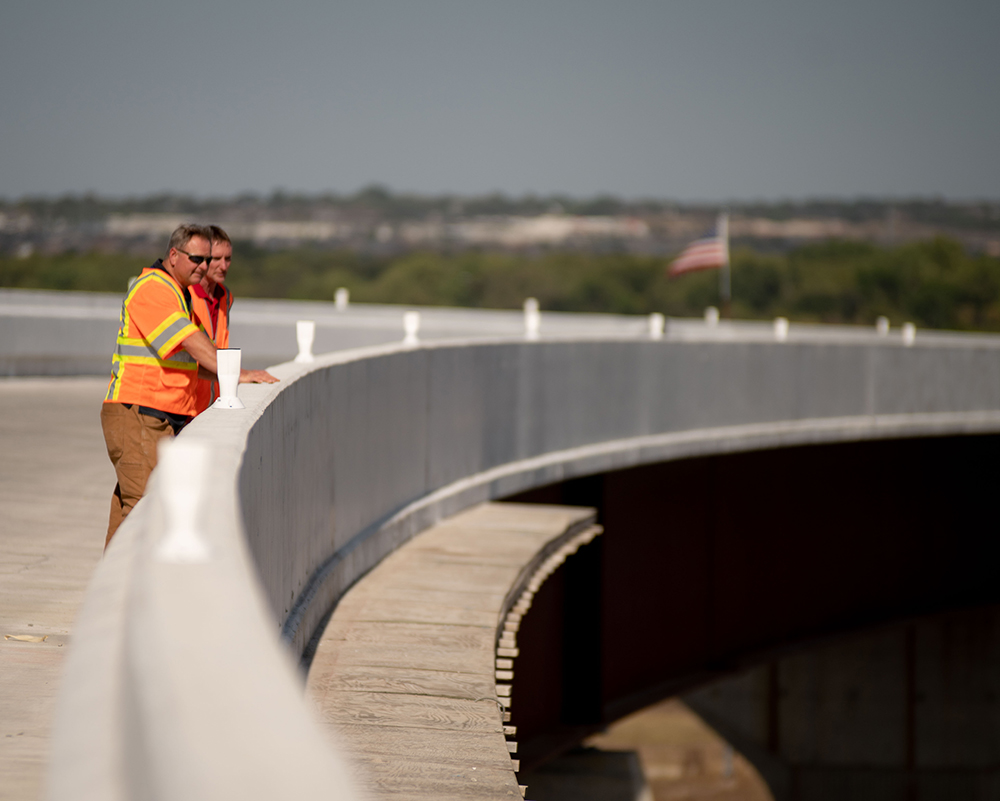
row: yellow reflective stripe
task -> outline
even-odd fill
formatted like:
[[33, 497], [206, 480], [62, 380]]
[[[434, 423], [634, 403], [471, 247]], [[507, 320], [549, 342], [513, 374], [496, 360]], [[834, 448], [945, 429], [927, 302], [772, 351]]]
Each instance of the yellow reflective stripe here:
[[[135, 357], [147, 357], [162, 360], [158, 352], [145, 339], [124, 337], [118, 336], [115, 353], [120, 356]], [[185, 351], [181, 350], [174, 355], [171, 360], [181, 362], [194, 362], [195, 358]]]
[[146, 337], [158, 354], [164, 355], [175, 349], [185, 338], [198, 331], [198, 327], [184, 314], [178, 312], [169, 316], [155, 329]]
[[130, 316], [127, 307], [128, 296], [125, 297], [127, 298], [123, 301], [119, 317], [120, 322], [119, 335], [119, 339], [129, 328]]
[[[152, 280], [157, 281], [168, 287], [184, 312], [177, 312], [166, 320], [148, 339], [155, 341], [158, 332], [178, 316], [190, 320], [191, 314], [191, 308], [183, 293], [169, 277], [161, 271], [155, 269], [150, 272], [140, 276], [130, 287], [123, 302], [120, 318], [122, 325], [122, 332], [128, 330], [129, 316], [127, 306], [137, 291], [146, 283]], [[157, 348], [162, 354], [177, 346], [175, 341], [165, 352], [162, 348]]]
[[[178, 343], [198, 329], [191, 322], [192, 330], [177, 340], [173, 330], [165, 340], [158, 340], [166, 328], [179, 320], [187, 320], [190, 324], [191, 310], [183, 295], [170, 279], [159, 271], [154, 271], [141, 276], [131, 286], [125, 296], [120, 314], [120, 324], [119, 339], [124, 338], [124, 333], [130, 329], [130, 315], [128, 307], [134, 296], [145, 284], [152, 280], [158, 281], [169, 288], [183, 311], [178, 311], [166, 318], [148, 338], [153, 343], [160, 354], [168, 353], [176, 347]], [[169, 347], [164, 348], [164, 341]]]
[[192, 371], [197, 371], [198, 365], [196, 361], [165, 360], [146, 356], [120, 355], [116, 355], [116, 359], [123, 364], [141, 364], [173, 369]]
[[[126, 345], [119, 342], [116, 349], [116, 353], [119, 357], [128, 358], [150, 358], [160, 362], [167, 363], [167, 360], [161, 359], [157, 353], [145, 343], [138, 346]], [[189, 363], [197, 361], [186, 351], [180, 350], [168, 361], [175, 362]]]
[[162, 348], [161, 353], [168, 353], [180, 345], [187, 338], [198, 331], [198, 327], [188, 320], [186, 325], [179, 329], [176, 334], [167, 341], [166, 345]]
[[176, 291], [169, 281], [164, 281], [162, 277], [157, 275], [155, 271], [141, 276], [129, 288], [123, 302], [123, 310], [131, 302], [138, 291], [147, 283], [152, 280], [158, 280], [168, 285], [176, 296]]
[[173, 281], [159, 270], [154, 270], [135, 281], [126, 294], [125, 303], [129, 301], [140, 286], [151, 280], [157, 280], [169, 287], [176, 297], [182, 307], [189, 310], [188, 304], [186, 303], [182, 292], [179, 291]]
[[164, 319], [163, 322], [145, 337], [149, 341], [155, 345], [158, 339], [165, 330], [180, 320], [190, 322], [190, 320], [181, 312], [174, 312]]
[[112, 362], [112, 375], [106, 395], [105, 400], [117, 400], [120, 389], [119, 372], [120, 372], [119, 361], [113, 357]]
[[155, 358], [159, 358], [159, 354], [145, 340], [129, 338], [119, 337], [116, 347], [116, 354], [130, 356], [150, 356]]
[[126, 293], [124, 303], [126, 304], [131, 300], [138, 289], [152, 278], [156, 277], [154, 273], [148, 273], [144, 275], [140, 275], [138, 279], [131, 284]]

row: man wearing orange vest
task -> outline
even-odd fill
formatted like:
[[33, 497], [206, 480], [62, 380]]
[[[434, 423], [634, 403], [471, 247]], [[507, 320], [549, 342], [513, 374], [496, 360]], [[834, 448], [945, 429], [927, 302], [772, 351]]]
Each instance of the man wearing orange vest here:
[[[217, 369], [216, 347], [197, 324], [191, 310], [189, 287], [200, 280], [211, 258], [212, 232], [207, 227], [185, 224], [171, 234], [166, 256], [143, 271], [130, 287], [123, 302], [110, 383], [102, 406], [101, 419], [108, 452], [119, 481], [113, 493], [106, 548], [114, 533], [144, 493], [148, 477], [155, 466], [158, 440], [175, 435], [197, 413], [196, 396], [199, 369], [212, 379]], [[265, 371], [241, 370], [240, 383], [273, 383], [278, 380]]]
[[[229, 315], [234, 300], [231, 292], [224, 284], [232, 259], [232, 245], [230, 237], [221, 227], [213, 225], [208, 227], [212, 235], [212, 257], [200, 281], [190, 287], [192, 309], [196, 320], [218, 348], [229, 348]], [[204, 412], [218, 396], [218, 382], [199, 376], [197, 390], [197, 413]]]

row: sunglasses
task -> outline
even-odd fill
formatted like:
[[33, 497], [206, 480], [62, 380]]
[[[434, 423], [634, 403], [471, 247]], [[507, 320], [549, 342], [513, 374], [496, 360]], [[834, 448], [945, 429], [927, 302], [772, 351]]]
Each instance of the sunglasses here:
[[204, 262], [210, 262], [213, 256], [195, 255], [191, 254], [179, 248], [175, 249], [187, 256], [189, 260], [193, 262], [196, 266], [200, 265]]

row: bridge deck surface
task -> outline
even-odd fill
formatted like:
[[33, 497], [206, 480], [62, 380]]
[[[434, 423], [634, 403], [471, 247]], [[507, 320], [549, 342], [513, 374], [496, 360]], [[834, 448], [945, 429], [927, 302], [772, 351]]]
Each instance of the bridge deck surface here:
[[54, 705], [70, 630], [91, 574], [102, 553], [114, 473], [106, 454], [98, 414], [107, 379], [0, 379], [0, 607], [0, 746], [0, 800], [27, 801], [41, 797]]
[[497, 656], [498, 626], [511, 627], [508, 609], [525, 594], [525, 588], [597, 532], [593, 509], [487, 503], [443, 521], [399, 548], [356, 585], [337, 606], [316, 651], [308, 679], [309, 692], [334, 735], [357, 766], [359, 779], [372, 798], [399, 801], [430, 799], [521, 799], [511, 756], [513, 729], [503, 724], [510, 699], [501, 694], [514, 666]]

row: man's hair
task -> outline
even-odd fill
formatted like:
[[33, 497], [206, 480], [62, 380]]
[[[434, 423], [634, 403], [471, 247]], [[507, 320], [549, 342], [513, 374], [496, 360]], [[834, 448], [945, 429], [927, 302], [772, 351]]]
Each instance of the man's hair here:
[[216, 225], [212, 225], [208, 227], [211, 232], [211, 242], [216, 243], [214, 242], [233, 244], [228, 234], [220, 227]]
[[213, 238], [212, 230], [207, 226], [192, 224], [186, 224], [180, 226], [173, 231], [168, 242], [167, 252], [168, 256], [171, 249], [184, 249], [192, 238], [199, 237], [205, 239], [210, 245]]

